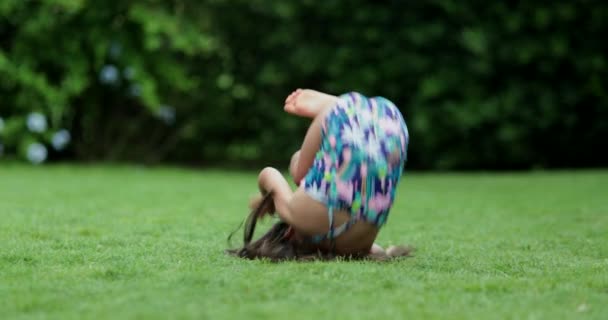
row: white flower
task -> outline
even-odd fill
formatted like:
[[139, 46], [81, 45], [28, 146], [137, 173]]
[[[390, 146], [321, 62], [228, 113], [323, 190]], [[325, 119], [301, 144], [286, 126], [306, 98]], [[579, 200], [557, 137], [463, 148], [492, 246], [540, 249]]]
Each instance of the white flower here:
[[100, 81], [105, 84], [115, 84], [119, 79], [119, 72], [117, 67], [113, 65], [106, 65], [101, 68], [99, 78], [100, 76]]
[[63, 129], [55, 133], [52, 137], [51, 142], [55, 150], [63, 150], [68, 143], [70, 142], [71, 138], [70, 134], [67, 130]]
[[2, 117], [0, 117], [0, 133], [3, 131], [4, 127], [4, 121]]
[[32, 132], [35, 132], [40, 133], [46, 131], [47, 127], [47, 122], [45, 116], [42, 114], [37, 112], [33, 112], [28, 115], [26, 121], [27, 128]]
[[47, 150], [45, 146], [39, 143], [33, 143], [28, 146], [27, 150], [27, 154], [26, 156], [29, 161], [35, 164], [39, 164], [45, 161], [47, 157]]
[[170, 106], [164, 105], [159, 108], [158, 113], [158, 117], [163, 120], [166, 124], [171, 124], [175, 122], [175, 109]]

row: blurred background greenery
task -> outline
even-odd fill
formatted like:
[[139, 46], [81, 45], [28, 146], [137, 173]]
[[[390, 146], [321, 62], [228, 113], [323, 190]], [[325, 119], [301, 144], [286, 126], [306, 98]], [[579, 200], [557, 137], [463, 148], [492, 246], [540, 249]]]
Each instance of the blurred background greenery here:
[[335, 94], [357, 90], [369, 96], [386, 96], [399, 106], [408, 122], [411, 138], [408, 167], [420, 169], [508, 169], [597, 167], [608, 165], [605, 140], [608, 135], [608, 42], [608, 3], [603, 1], [502, 2], [440, 0], [418, 1], [346, 1], [178, 0], [116, 1], [54, 0], [1, 0], [0, 5], [0, 158], [39, 163], [58, 161], [99, 161], [252, 167], [271, 164], [285, 167], [291, 154], [299, 147], [309, 121], [288, 116], [282, 109], [284, 98], [295, 88], [313, 88]]

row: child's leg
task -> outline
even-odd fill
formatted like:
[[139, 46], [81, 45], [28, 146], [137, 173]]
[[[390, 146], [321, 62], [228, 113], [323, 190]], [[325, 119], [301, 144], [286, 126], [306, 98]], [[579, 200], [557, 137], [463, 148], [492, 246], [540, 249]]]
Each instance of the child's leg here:
[[259, 188], [265, 192], [271, 191], [273, 194], [273, 199], [276, 212], [283, 221], [292, 226], [299, 231], [303, 231], [307, 233], [327, 232], [327, 210], [324, 205], [301, 193], [304, 192], [300, 189], [295, 192], [292, 191], [288, 183], [281, 173], [276, 169], [268, 166], [261, 171], [258, 178]]
[[[300, 154], [301, 154], [301, 150], [297, 150], [299, 151], [295, 152], [291, 159], [289, 167], [289, 172], [293, 179], [294, 178], [295, 179], [296, 174], [298, 166]], [[294, 181], [297, 183], [300, 181]]]
[[[287, 97], [285, 109], [292, 112], [296, 109], [308, 114], [314, 118], [308, 130], [303, 142], [301, 149], [293, 155], [289, 168], [289, 170], [296, 184], [299, 184], [312, 165], [316, 154], [320, 147], [322, 119], [325, 111], [337, 102], [337, 97], [311, 90], [298, 90]], [[261, 192], [272, 191], [274, 194], [276, 211], [281, 212], [287, 215], [286, 203], [293, 193], [284, 177], [275, 168], [266, 168], [259, 174], [259, 186]], [[250, 200], [249, 206], [253, 209], [258, 206], [263, 196], [259, 195]]]
[[[292, 226], [297, 230], [315, 233], [322, 231], [327, 231], [327, 208], [319, 202], [312, 199], [300, 189], [294, 193], [286, 180], [278, 170], [268, 167], [261, 171], [258, 178], [260, 190], [273, 192], [273, 196], [275, 208], [281, 219]], [[299, 152], [297, 152], [290, 166], [290, 172], [298, 186], [312, 166], [321, 144], [322, 123], [326, 112], [330, 107], [337, 102], [337, 98], [310, 90], [302, 90], [294, 103], [301, 106], [311, 106], [310, 111], [314, 109], [319, 112], [315, 114], [312, 122], [307, 132]]]
[[[293, 192], [288, 183], [282, 175], [277, 169], [270, 167], [265, 167], [260, 173], [258, 177], [258, 184], [260, 189], [263, 193], [268, 192], [273, 192], [273, 200], [275, 209], [282, 218], [289, 215], [288, 203], [292, 196]], [[289, 220], [285, 220], [288, 224]]]
[[310, 234], [324, 233], [328, 231], [327, 208], [321, 203], [314, 200], [304, 193], [302, 189], [299, 189], [295, 192], [292, 191], [288, 183], [279, 171], [275, 168], [267, 167], [260, 172], [258, 179], [260, 189], [267, 191], [272, 191], [274, 204], [277, 213], [282, 220], [293, 227], [299, 232]]
[[339, 100], [337, 97], [311, 90], [301, 90], [296, 97], [291, 99], [291, 102], [287, 103], [285, 108], [290, 112], [300, 115], [304, 114], [313, 117], [313, 121], [309, 127], [297, 157], [297, 164], [290, 168], [290, 172], [298, 186], [313, 164], [316, 155], [320, 148], [321, 142], [321, 133], [325, 116], [331, 111], [331, 107], [337, 104]]
[[[298, 188], [295, 192], [291, 190], [287, 182], [278, 170], [268, 167], [259, 172], [259, 185], [262, 190], [272, 191], [275, 211], [283, 221], [291, 226], [299, 236], [311, 236], [325, 234], [329, 231], [329, 219], [327, 207], [322, 203], [310, 197], [302, 188]], [[373, 254], [380, 256], [386, 255], [383, 249], [377, 245], [372, 246], [378, 230], [372, 225], [363, 222], [359, 222], [337, 239], [335, 248], [339, 253]], [[344, 224], [350, 219], [350, 215], [342, 210], [336, 210], [333, 215], [334, 225], [338, 226]], [[330, 247], [327, 241], [318, 244], [319, 248], [329, 249]]]

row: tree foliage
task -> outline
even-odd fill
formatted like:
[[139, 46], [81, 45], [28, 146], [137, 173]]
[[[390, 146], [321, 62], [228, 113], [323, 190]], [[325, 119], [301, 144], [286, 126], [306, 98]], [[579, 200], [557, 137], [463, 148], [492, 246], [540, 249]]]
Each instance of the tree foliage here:
[[[296, 87], [314, 88], [335, 94], [356, 90], [370, 96], [383, 95], [398, 104], [407, 120], [411, 136], [410, 167], [444, 169], [559, 167], [608, 165], [601, 138], [608, 135], [608, 101], [605, 90], [608, 77], [607, 45], [602, 36], [608, 32], [608, 5], [600, 1], [521, 3], [438, 0], [421, 2], [401, 1], [263, 1], [259, 0], [147, 1], [4, 0], [0, 4], [0, 137], [5, 155], [16, 154], [26, 158], [32, 145], [52, 146], [49, 159], [166, 161], [186, 163], [258, 165], [285, 162], [300, 143], [309, 122], [283, 114], [282, 101]], [[31, 130], [27, 123], [41, 113], [47, 122], [46, 130]], [[59, 132], [69, 132], [70, 144], [59, 149], [54, 142]]]

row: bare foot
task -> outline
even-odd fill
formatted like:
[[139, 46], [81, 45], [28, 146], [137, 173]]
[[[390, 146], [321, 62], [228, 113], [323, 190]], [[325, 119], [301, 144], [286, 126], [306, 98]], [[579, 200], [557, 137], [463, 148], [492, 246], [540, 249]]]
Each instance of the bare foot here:
[[304, 117], [314, 118], [328, 108], [331, 107], [337, 103], [339, 99], [335, 96], [308, 89], [298, 89], [293, 92], [286, 98], [285, 103], [284, 110], [292, 114]]
[[387, 256], [394, 258], [399, 257], [410, 256], [413, 250], [411, 247], [407, 246], [389, 246], [386, 251]]
[[370, 249], [368, 256], [370, 258], [374, 260], [381, 261], [385, 261], [389, 258], [384, 249], [379, 245], [375, 243], [374, 243]]
[[385, 250], [379, 245], [375, 243], [374, 243], [370, 250], [370, 254], [385, 254]]

